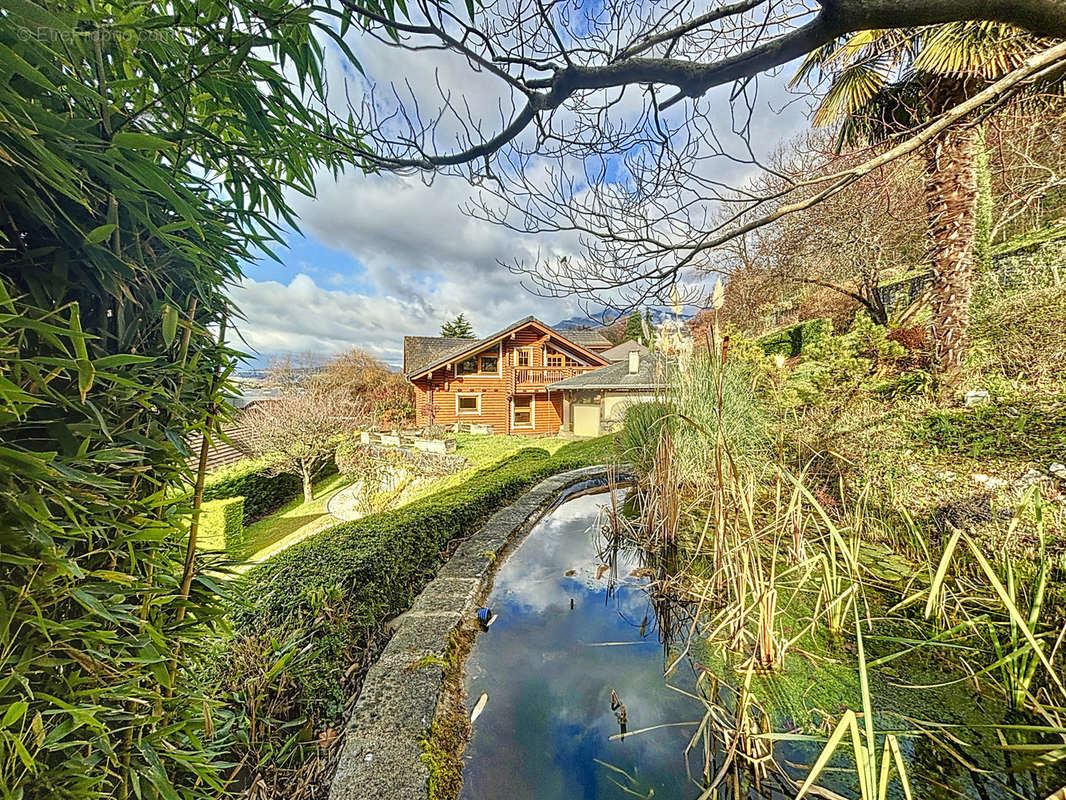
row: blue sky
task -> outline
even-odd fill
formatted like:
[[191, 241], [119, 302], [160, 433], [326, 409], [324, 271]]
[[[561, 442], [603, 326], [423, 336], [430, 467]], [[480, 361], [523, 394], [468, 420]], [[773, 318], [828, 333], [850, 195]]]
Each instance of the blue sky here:
[[[288, 247], [275, 250], [282, 264], [266, 259], [246, 266], [246, 279], [231, 293], [246, 318], [236, 326], [244, 347], [261, 365], [277, 354], [310, 352], [326, 355], [361, 346], [392, 366], [400, 365], [404, 334], [435, 335], [443, 321], [463, 311], [480, 333], [494, 330], [531, 313], [550, 323], [579, 314], [581, 298], [547, 299], [525, 292], [518, 277], [499, 264], [581, 253], [574, 235], [522, 235], [464, 214], [459, 208], [475, 191], [459, 177], [438, 176], [427, 182], [422, 176], [370, 175], [349, 168], [336, 179], [329, 175], [320, 176], [316, 198], [291, 198], [301, 220], [301, 232], [288, 234]], [[483, 114], [488, 127], [499, 126], [499, 89], [488, 76], [472, 74], [461, 60], [445, 54], [410, 54], [367, 41], [357, 41], [357, 51], [368, 78], [402, 76], [404, 85], [429, 104], [439, 97], [438, 84], [462, 87], [475, 113]], [[755, 140], [765, 153], [804, 124], [802, 107], [785, 107], [781, 80], [770, 79], [756, 117]], [[330, 70], [336, 94], [366, 92], [369, 85], [335, 59]], [[724, 129], [730, 126], [726, 86], [704, 100], [721, 109]], [[722, 177], [739, 183], [747, 169], [726, 162]]]

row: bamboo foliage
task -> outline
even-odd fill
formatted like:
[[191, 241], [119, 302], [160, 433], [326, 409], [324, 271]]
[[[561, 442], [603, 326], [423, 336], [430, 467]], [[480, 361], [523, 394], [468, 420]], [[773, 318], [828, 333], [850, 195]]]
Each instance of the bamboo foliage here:
[[195, 431], [211, 436], [236, 354], [216, 338], [221, 321], [234, 314], [225, 293], [246, 259], [270, 245], [291, 215], [285, 193], [312, 191], [315, 168], [338, 165], [328, 153], [331, 139], [353, 137], [328, 123], [309, 97], [323, 89], [322, 50], [314, 35], [339, 36], [325, 21], [330, 9], [271, 2], [144, 4], [10, 0], [0, 16], [0, 655], [0, 795], [21, 798], [215, 798], [225, 793], [234, 716], [212, 699], [202, 660], [219, 622], [221, 593], [192, 556], [183, 575], [190, 519], [186, 439]]

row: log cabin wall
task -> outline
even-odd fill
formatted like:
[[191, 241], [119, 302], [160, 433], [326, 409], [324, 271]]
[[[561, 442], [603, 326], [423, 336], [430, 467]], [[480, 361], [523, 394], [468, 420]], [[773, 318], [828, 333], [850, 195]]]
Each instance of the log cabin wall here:
[[[431, 395], [435, 412], [433, 420], [438, 425], [450, 425], [456, 422], [468, 422], [492, 425], [496, 433], [540, 435], [558, 433], [563, 421], [562, 392], [549, 392], [541, 386], [516, 383], [516, 371], [527, 379], [542, 380], [547, 366], [546, 349], [562, 353], [570, 363], [577, 362], [593, 367], [602, 366], [553, 336], [550, 340], [543, 331], [531, 325], [508, 334], [499, 345], [500, 357], [499, 375], [455, 375], [457, 364], [443, 366], [414, 381], [416, 421], [419, 426], [430, 424], [429, 405]], [[512, 399], [515, 394], [532, 396], [532, 426], [512, 425]], [[457, 397], [477, 395], [478, 413], [458, 409]], [[530, 369], [523, 371], [516, 353], [520, 349], [530, 354]], [[498, 347], [494, 345], [475, 354], [494, 354]]]

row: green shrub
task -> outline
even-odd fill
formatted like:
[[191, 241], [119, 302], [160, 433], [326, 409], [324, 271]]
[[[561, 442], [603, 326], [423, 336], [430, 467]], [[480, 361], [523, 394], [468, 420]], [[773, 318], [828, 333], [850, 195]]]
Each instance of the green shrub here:
[[934, 379], [931, 373], [922, 369], [916, 369], [911, 371], [898, 374], [873, 383], [870, 387], [871, 392], [890, 399], [918, 396], [930, 393], [934, 387]]
[[[293, 474], [276, 472], [266, 460], [246, 459], [211, 473], [205, 482], [204, 500], [217, 500], [235, 497], [244, 497], [244, 514], [243, 523], [246, 525], [279, 508], [302, 493], [301, 479]], [[314, 476], [316, 480], [336, 473], [336, 465], [331, 461]]]
[[244, 498], [239, 496], [204, 502], [201, 508], [200, 523], [197, 545], [203, 550], [223, 550], [233, 552], [244, 543]]
[[789, 358], [807, 354], [813, 348], [832, 335], [832, 321], [826, 318], [816, 318], [796, 323], [766, 334], [758, 338], [756, 342], [763, 350], [766, 355], [783, 355]]
[[1008, 377], [1022, 376], [1036, 380], [1059, 377], [1066, 373], [1066, 321], [1066, 286], [1044, 289], [1038, 289], [1005, 296], [975, 311], [971, 329], [973, 363], [983, 370]]
[[789, 388], [802, 404], [815, 404], [831, 396], [852, 392], [863, 386], [879, 363], [895, 361], [907, 357], [907, 351], [902, 345], [888, 338], [888, 330], [883, 326], [873, 323], [865, 313], [859, 313], [848, 331], [838, 336], [826, 336], [812, 343], [804, 354], [804, 361], [798, 365], [788, 379]]

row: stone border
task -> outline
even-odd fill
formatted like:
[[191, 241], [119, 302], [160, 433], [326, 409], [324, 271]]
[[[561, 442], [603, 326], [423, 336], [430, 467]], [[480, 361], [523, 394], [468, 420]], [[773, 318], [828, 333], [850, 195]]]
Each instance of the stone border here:
[[429, 767], [422, 759], [421, 743], [438, 714], [443, 711], [445, 659], [451, 633], [471, 617], [491, 588], [497, 564], [511, 545], [516, 544], [550, 510], [577, 492], [606, 484], [608, 469], [601, 465], [574, 470], [549, 477], [524, 494], [518, 501], [494, 513], [477, 532], [465, 540], [403, 615], [391, 640], [366, 676], [347, 725], [328, 800], [427, 800]]

